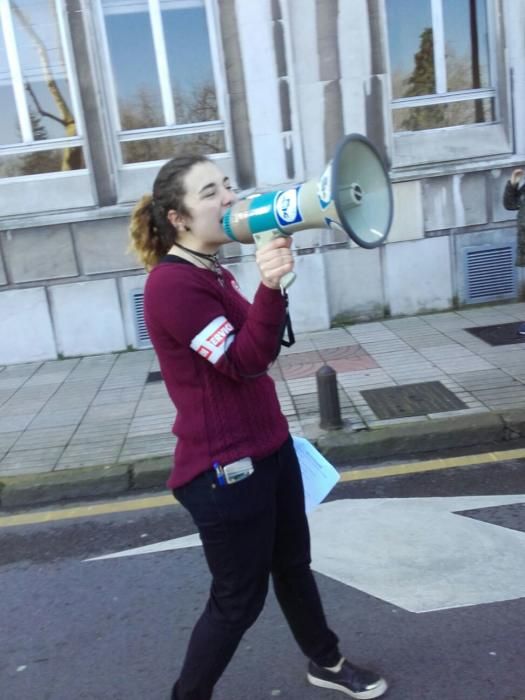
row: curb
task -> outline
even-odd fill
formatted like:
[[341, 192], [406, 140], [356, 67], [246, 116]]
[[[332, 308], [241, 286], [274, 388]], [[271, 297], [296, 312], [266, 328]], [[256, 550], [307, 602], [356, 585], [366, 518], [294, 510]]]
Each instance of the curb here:
[[349, 460], [358, 460], [434, 452], [445, 449], [458, 448], [506, 441], [508, 432], [504, 421], [498, 414], [482, 413], [475, 416], [459, 416], [406, 423], [353, 433], [343, 433], [335, 431], [321, 435], [316, 441], [317, 448], [333, 465], [340, 465]]
[[[306, 435], [329, 461], [337, 466], [353, 461], [428, 453], [446, 449], [505, 443], [525, 437], [525, 408], [495, 413], [483, 413], [419, 420], [352, 432], [345, 430], [326, 432], [309, 425]], [[28, 507], [46, 505], [63, 501], [129, 494], [144, 490], [165, 487], [172, 461], [171, 454], [123, 464], [105, 465], [43, 473], [8, 476], [0, 476], [0, 511]]]

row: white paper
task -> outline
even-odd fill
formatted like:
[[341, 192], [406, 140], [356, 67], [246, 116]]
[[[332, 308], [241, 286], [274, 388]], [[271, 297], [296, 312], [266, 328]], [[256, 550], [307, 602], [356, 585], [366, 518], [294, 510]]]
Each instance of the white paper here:
[[293, 439], [294, 447], [297, 455], [301, 470], [305, 495], [305, 510], [308, 513], [315, 509], [326, 497], [340, 479], [340, 474], [309, 441], [303, 438], [294, 436]]

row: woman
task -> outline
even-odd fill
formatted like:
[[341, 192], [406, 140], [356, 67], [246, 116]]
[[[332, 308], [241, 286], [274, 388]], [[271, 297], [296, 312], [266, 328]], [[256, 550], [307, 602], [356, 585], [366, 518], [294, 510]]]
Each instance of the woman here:
[[177, 412], [173, 431], [177, 438], [175, 462], [168, 484], [177, 499], [190, 513], [200, 533], [212, 580], [209, 600], [192, 633], [180, 675], [172, 690], [172, 700], [208, 700], [245, 632], [257, 618], [263, 606], [271, 573], [278, 601], [301, 649], [310, 660], [307, 679], [314, 685], [340, 690], [353, 698], [364, 700], [381, 696], [387, 688], [385, 681], [375, 673], [354, 667], [339, 654], [337, 636], [328, 628], [310, 565], [310, 545], [299, 466], [268, 368], [278, 354], [287, 307], [278, 283], [282, 276], [294, 269], [290, 238], [277, 238], [256, 253], [261, 282], [251, 305], [241, 294], [232, 275], [219, 264], [216, 256], [220, 245], [228, 241], [220, 224], [225, 212], [236, 199], [228, 180], [215, 164], [202, 156], [182, 156], [165, 163], [154, 182], [153, 195], [144, 196], [134, 209], [130, 230], [133, 249], [150, 273], [145, 288], [145, 319], [166, 386]]

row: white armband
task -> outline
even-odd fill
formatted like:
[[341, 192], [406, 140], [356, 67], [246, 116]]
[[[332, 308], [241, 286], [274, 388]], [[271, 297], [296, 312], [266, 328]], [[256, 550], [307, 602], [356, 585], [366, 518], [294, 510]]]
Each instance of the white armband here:
[[216, 364], [224, 355], [233, 339], [232, 334], [234, 330], [233, 326], [224, 316], [220, 316], [211, 321], [207, 326], [194, 337], [189, 346], [203, 357], [213, 364]]

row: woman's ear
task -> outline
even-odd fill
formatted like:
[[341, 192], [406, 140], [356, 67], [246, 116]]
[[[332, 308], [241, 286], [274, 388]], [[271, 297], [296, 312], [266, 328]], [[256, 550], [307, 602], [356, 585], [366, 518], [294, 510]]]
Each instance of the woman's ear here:
[[169, 222], [176, 231], [185, 228], [185, 223], [183, 218], [175, 209], [170, 209], [167, 214], [167, 218]]

